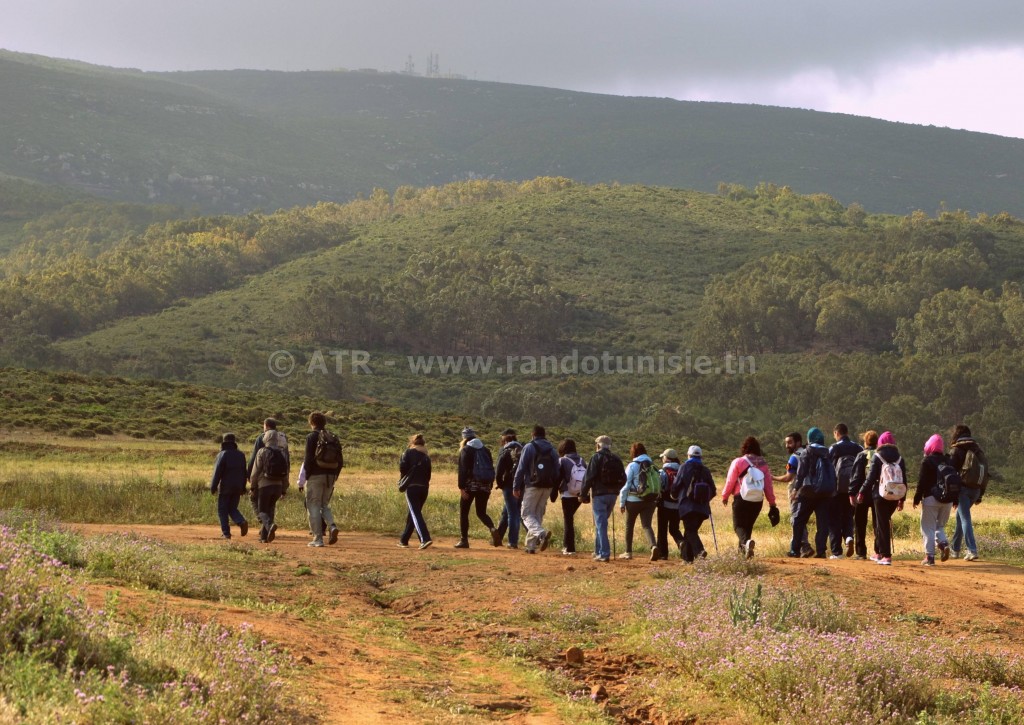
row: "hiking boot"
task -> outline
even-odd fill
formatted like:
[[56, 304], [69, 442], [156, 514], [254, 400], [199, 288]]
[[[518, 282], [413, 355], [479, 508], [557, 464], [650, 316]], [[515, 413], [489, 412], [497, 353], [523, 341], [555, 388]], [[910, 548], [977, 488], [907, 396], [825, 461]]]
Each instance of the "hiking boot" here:
[[248, 532], [248, 525], [247, 520], [243, 520], [243, 521], [239, 523], [240, 536], [245, 537]]
[[704, 559], [708, 558], [708, 554], [706, 550], [702, 550], [697, 556], [697, 558]]
[[530, 549], [528, 548], [524, 550], [524, 553], [532, 555], [537, 553], [537, 549]]
[[260, 527], [259, 537], [261, 541], [265, 543], [267, 540], [268, 530], [265, 524]]
[[745, 550], [745, 556], [748, 560], [753, 558], [754, 556], [755, 543], [753, 539], [749, 539], [746, 543], [744, 548]]
[[625, 560], [631, 560], [632, 558], [632, 553], [630, 552], [625, 552], [619, 555], [618, 554], [618, 559]]
[[276, 531], [278, 527], [276, 523], [272, 523], [268, 530], [267, 537], [267, 543], [273, 542], [276, 536]]
[[921, 565], [926, 566], [935, 567], [935, 557], [932, 555], [928, 555], [921, 561]]
[[510, 543], [506, 545], [506, 548], [513, 550], [518, 550], [519, 548], [518, 544], [512, 544]]
[[499, 529], [493, 527], [490, 531], [492, 542], [492, 546], [496, 547], [500, 547], [502, 543], [502, 535]]
[[420, 550], [424, 550], [428, 548], [433, 544], [432, 540], [428, 540], [426, 541], [421, 543], [419, 547]]
[[859, 554], [854, 557], [855, 560], [858, 560], [863, 561], [868, 559], [865, 555], [859, 555]]
[[802, 544], [800, 553], [803, 558], [812, 558], [815, 554], [815, 550], [808, 544]]
[[231, 535], [229, 534], [221, 534], [220, 538], [222, 539], [229, 540], [231, 539]]
[[845, 540], [845, 556], [850, 559], [854, 554], [854, 541], [853, 537], [849, 536]]
[[338, 526], [331, 526], [329, 531], [327, 544], [333, 545], [337, 543], [339, 532]]
[[544, 551], [547, 549], [549, 544], [552, 537], [552, 531], [545, 531], [542, 535], [540, 541], [540, 545], [539, 550]]
[[324, 543], [322, 539], [315, 539], [307, 544], [308, 547], [319, 548], [323, 547]]
[[940, 554], [940, 561], [945, 562], [949, 559], [950, 553], [950, 548], [947, 542], [939, 542]]
[[975, 561], [979, 558], [977, 554], [972, 552], [969, 552], [963, 556], [965, 561]]
[[454, 548], [461, 549], [469, 549], [469, 543], [467, 539], [461, 538], [458, 543], [454, 545]]

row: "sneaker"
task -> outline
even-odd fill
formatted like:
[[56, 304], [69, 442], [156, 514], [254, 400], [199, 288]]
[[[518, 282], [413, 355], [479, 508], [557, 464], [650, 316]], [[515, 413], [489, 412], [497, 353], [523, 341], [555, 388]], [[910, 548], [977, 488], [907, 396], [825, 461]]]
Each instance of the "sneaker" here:
[[526, 548], [528, 549], [524, 549], [524, 553], [529, 554], [536, 554], [537, 550], [536, 549], [532, 549]]
[[651, 550], [650, 561], [653, 562], [659, 561], [663, 558], [657, 548]]
[[892, 562], [891, 557], [881, 557], [877, 563], [884, 566], [891, 566]]
[[814, 549], [810, 547], [806, 547], [801, 549], [801, 554], [802, 558], [812, 558], [816, 556], [816, 553]]
[[940, 554], [940, 561], [945, 562], [949, 559], [950, 552], [950, 548], [947, 542], [939, 542]]
[[570, 551], [564, 548], [563, 548], [561, 552], [562, 556], [576, 556], [577, 552], [575, 551]]
[[592, 556], [592, 559], [596, 561], [601, 559], [602, 558], [599, 554], [595, 552]]
[[502, 543], [502, 535], [498, 528], [493, 528], [490, 530], [492, 542], [492, 546], [496, 547], [500, 547]]
[[791, 558], [801, 558], [800, 556], [797, 552], [791, 551], [786, 552], [786, 557]]
[[928, 555], [921, 561], [921, 565], [935, 567], [935, 557], [932, 555]]
[[424, 550], [428, 548], [433, 544], [432, 540], [428, 540], [426, 541], [421, 543], [419, 547], [420, 550]]
[[746, 542], [745, 547], [745, 555], [748, 560], [753, 558], [754, 556], [755, 543], [753, 539], [751, 539]]
[[248, 532], [248, 525], [247, 520], [243, 520], [243, 521], [239, 523], [240, 536], [245, 537]]
[[268, 530], [267, 537], [267, 543], [273, 542], [276, 536], [276, 531], [278, 527], [276, 523], [272, 523]]
[[632, 558], [632, 553], [630, 552], [624, 552], [618, 556], [618, 559], [625, 560], [631, 560]]
[[333, 545], [337, 543], [339, 532], [338, 526], [332, 526], [329, 531], [328, 539], [327, 544]]
[[972, 552], [968, 552], [963, 557], [965, 561], [975, 561], [979, 558], [977, 554]]
[[845, 556], [850, 559], [854, 554], [854, 541], [853, 537], [849, 536], [845, 540]]
[[229, 534], [221, 534], [220, 538], [222, 539], [229, 540], [231, 539], [231, 535]]
[[454, 545], [454, 548], [465, 549], [469, 548], [469, 544], [467, 539], [460, 539], [459, 542]]
[[513, 550], [518, 550], [519, 548], [518, 544], [511, 544], [511, 543], [506, 545], [506, 548]]
[[405, 549], [409, 548], [409, 544], [408, 543], [399, 541], [397, 545], [399, 548], [403, 548]]
[[869, 558], [864, 555], [859, 555], [859, 554], [853, 557], [855, 558], [853, 559], [863, 561], [868, 559]]
[[831, 560], [840, 560], [844, 557], [843, 556], [838, 554], [832, 554], [827, 557]]
[[267, 541], [268, 531], [267, 527], [263, 524], [260, 529], [259, 537], [261, 541], [265, 543]]
[[549, 544], [552, 537], [552, 531], [545, 531], [542, 535], [540, 541], [540, 545], [539, 550], [544, 551], [547, 549]]
[[873, 553], [869, 558], [869, 560], [875, 563], [879, 563], [881, 559], [881, 558], [877, 553]]
[[308, 547], [320, 548], [324, 546], [324, 542], [320, 539], [315, 539], [307, 544]]
[[597, 556], [596, 561], [602, 563], [610, 563], [610, 557], [598, 557]]
[[707, 550], [703, 550], [699, 553], [698, 558], [702, 559], [706, 559], [708, 556]]
[[951, 553], [951, 558], [955, 559], [960, 558], [961, 554], [960, 550], [952, 550]]

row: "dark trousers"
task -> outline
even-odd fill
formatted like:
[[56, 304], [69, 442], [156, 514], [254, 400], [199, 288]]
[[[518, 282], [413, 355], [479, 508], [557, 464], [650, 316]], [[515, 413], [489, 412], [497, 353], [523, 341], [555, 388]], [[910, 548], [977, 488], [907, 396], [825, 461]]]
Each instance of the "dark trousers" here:
[[691, 562], [705, 551], [703, 544], [699, 536], [699, 528], [706, 517], [702, 513], [690, 512], [682, 516], [683, 530], [682, 534], [684, 541], [682, 548], [682, 557], [684, 561]]
[[400, 539], [401, 543], [408, 544], [413, 532], [416, 532], [421, 543], [431, 540], [428, 528], [422, 514], [422, 510], [427, 498], [429, 490], [429, 486], [410, 486], [405, 493], [408, 510], [405, 527]]
[[490, 494], [490, 490], [482, 491], [464, 491], [460, 499], [460, 535], [462, 539], [468, 539], [469, 521], [469, 514], [471, 507], [475, 506], [476, 515], [489, 530], [494, 528], [494, 522], [487, 513], [487, 505]]
[[831, 553], [835, 555], [841, 555], [846, 538], [854, 535], [854, 512], [847, 493], [840, 493], [831, 498], [829, 540]]
[[258, 501], [257, 503], [258, 515], [262, 525], [261, 535], [261, 539], [265, 538], [265, 533], [274, 522], [277, 501], [281, 498], [283, 490], [282, 484], [273, 484], [259, 487], [258, 492]]
[[816, 529], [815, 542], [815, 555], [820, 558], [826, 557], [829, 526], [829, 516], [832, 498], [814, 499], [801, 498], [796, 505], [796, 511], [793, 515], [793, 538], [791, 544], [791, 551], [799, 553], [801, 544], [807, 535], [807, 525], [812, 514], [815, 516]]
[[876, 545], [879, 556], [892, 558], [892, 544], [891, 519], [896, 510], [898, 502], [888, 500], [878, 497], [873, 501], [875, 521]]
[[854, 508], [854, 526], [855, 554], [866, 558], [867, 554], [866, 536], [869, 512], [871, 513], [873, 541], [873, 552], [878, 555], [878, 536], [876, 528], [874, 524], [877, 518], [873, 512], [873, 501], [869, 498], [862, 503], [858, 503]]
[[239, 525], [245, 521], [245, 518], [237, 508], [242, 494], [228, 494], [220, 493], [218, 496], [218, 516], [222, 532], [226, 536], [230, 536], [230, 525], [229, 521], [233, 521]]
[[652, 525], [657, 500], [653, 497], [640, 501], [626, 501], [626, 552], [632, 552], [633, 535], [636, 521], [639, 516], [641, 527], [648, 540], [648, 544], [653, 548], [657, 544]]
[[563, 516], [564, 542], [563, 543], [564, 549], [568, 552], [576, 552], [576, 536], [574, 524], [574, 517], [581, 504], [577, 497], [561, 497], [561, 504]]
[[680, 530], [680, 520], [678, 508], [669, 508], [660, 502], [657, 509], [657, 549], [661, 557], [668, 559], [668, 536], [671, 535], [677, 547], [681, 547], [684, 540], [683, 535]]
[[746, 542], [752, 538], [754, 525], [763, 507], [763, 501], [753, 502], [744, 500], [739, 496], [734, 496], [732, 500], [732, 514], [734, 530], [738, 539], [738, 545], [741, 552], [745, 552]]

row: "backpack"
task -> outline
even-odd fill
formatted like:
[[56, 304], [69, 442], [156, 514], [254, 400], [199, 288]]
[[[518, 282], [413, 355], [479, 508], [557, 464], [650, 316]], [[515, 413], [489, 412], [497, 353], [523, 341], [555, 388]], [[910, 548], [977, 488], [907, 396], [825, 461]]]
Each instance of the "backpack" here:
[[891, 501], [898, 501], [904, 498], [907, 492], [907, 487], [903, 479], [903, 473], [900, 467], [901, 457], [891, 464], [875, 453], [881, 463], [878, 492], [883, 499]]
[[579, 462], [568, 459], [572, 464], [572, 468], [567, 486], [567, 493], [571, 496], [579, 496], [582, 490], [587, 467], [580, 458]]
[[523, 446], [517, 442], [513, 442], [506, 445], [499, 454], [499, 469], [501, 466], [501, 461], [502, 457], [506, 458], [511, 464], [502, 472], [503, 476], [502, 479], [497, 481], [498, 485], [505, 489], [512, 486], [522, 453]]
[[985, 479], [986, 471], [986, 467], [983, 454], [970, 449], [967, 449], [962, 467], [960, 471], [960, 475], [963, 486], [970, 489], [980, 489]]
[[690, 499], [693, 503], [704, 505], [709, 503], [711, 499], [711, 485], [706, 479], [705, 473], [709, 472], [703, 464], [698, 464], [693, 467], [693, 472], [686, 493], [686, 497]]
[[474, 459], [471, 480], [476, 483], [489, 486], [494, 482], [495, 476], [495, 471], [490, 451], [485, 446], [478, 449], [474, 449]]
[[840, 494], [849, 494], [856, 457], [855, 455], [844, 455], [835, 462], [835, 469], [837, 481], [837, 489]]
[[762, 502], [764, 499], [764, 490], [765, 482], [764, 473], [757, 466], [750, 464], [748, 459], [748, 468], [740, 480], [740, 499], [751, 502]]
[[264, 470], [264, 474], [267, 479], [275, 480], [279, 480], [287, 478], [289, 468], [287, 459], [282, 449], [267, 447], [268, 453], [265, 458]]
[[809, 446], [805, 451], [806, 460], [810, 469], [800, 488], [802, 498], [819, 499], [828, 498], [837, 492], [837, 481], [835, 469], [827, 457], [827, 453], [818, 453]]
[[679, 471], [679, 468], [670, 468], [666, 467], [661, 470], [662, 480], [662, 491], [663, 495], [667, 500], [675, 502], [677, 499], [672, 493], [674, 483]]
[[642, 499], [658, 495], [661, 489], [661, 479], [658, 470], [651, 461], [640, 461], [638, 474], [633, 484], [631, 484], [630, 493]]
[[340, 470], [343, 466], [343, 456], [340, 441], [336, 435], [325, 429], [320, 431], [316, 444], [314, 458], [317, 466], [324, 469], [335, 469]]
[[545, 488], [552, 488], [559, 483], [561, 476], [561, 470], [557, 454], [552, 447], [543, 448], [534, 445], [535, 453], [533, 458], [530, 479], [534, 486]]
[[598, 477], [602, 487], [619, 489], [625, 483], [627, 479], [624, 466], [621, 458], [609, 451], [605, 451], [596, 453], [601, 457]]
[[942, 461], [937, 464], [936, 480], [933, 490], [934, 497], [941, 503], [952, 503], [959, 501], [959, 496], [962, 486], [962, 480], [960, 475], [955, 468], [946, 461]]

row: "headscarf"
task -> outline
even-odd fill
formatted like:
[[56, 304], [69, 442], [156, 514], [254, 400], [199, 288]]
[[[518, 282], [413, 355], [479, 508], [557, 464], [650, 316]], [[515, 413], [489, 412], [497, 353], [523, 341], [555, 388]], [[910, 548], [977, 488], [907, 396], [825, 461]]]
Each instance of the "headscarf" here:
[[825, 439], [823, 432], [818, 427], [812, 427], [808, 430], [807, 439], [810, 444], [824, 445]]
[[887, 445], [895, 445], [895, 440], [894, 436], [890, 431], [886, 431], [879, 437], [878, 442], [878, 446]]
[[945, 447], [943, 437], [939, 434], [933, 434], [927, 441], [924, 446], [924, 455], [939, 454], [944, 453]]

